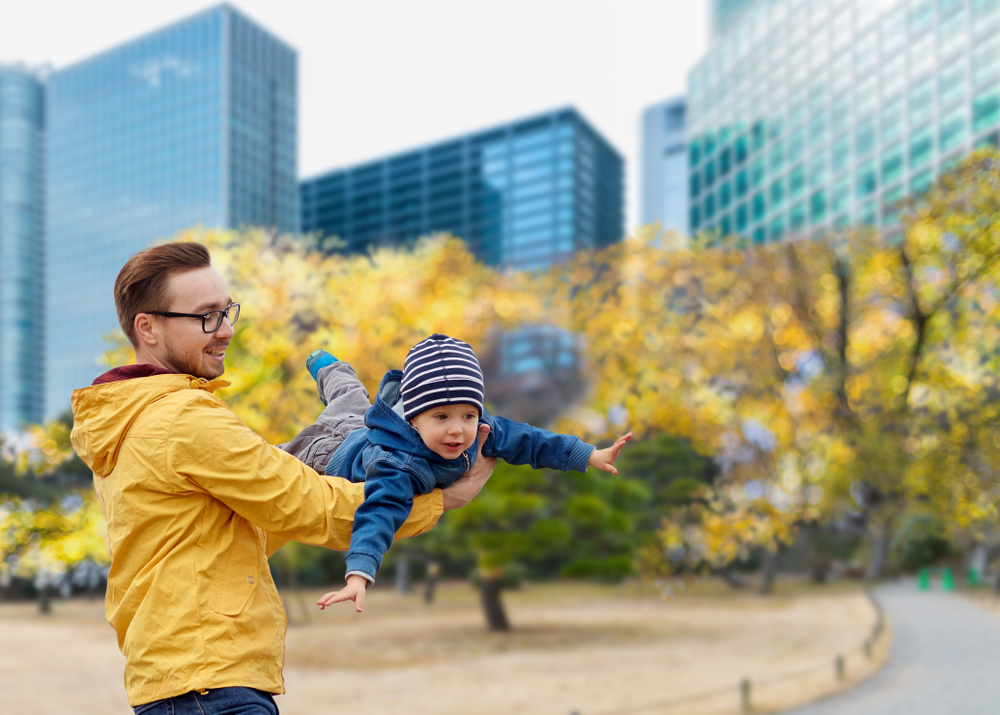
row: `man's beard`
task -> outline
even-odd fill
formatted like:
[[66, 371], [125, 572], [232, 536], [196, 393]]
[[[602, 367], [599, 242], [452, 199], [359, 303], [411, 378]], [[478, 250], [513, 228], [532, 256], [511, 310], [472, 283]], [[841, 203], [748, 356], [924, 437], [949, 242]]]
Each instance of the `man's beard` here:
[[[166, 361], [180, 374], [189, 374], [199, 378], [208, 379], [213, 379], [222, 375], [225, 370], [224, 364], [220, 364], [214, 374], [206, 373], [206, 367], [201, 357], [203, 354], [200, 350], [194, 357], [183, 355], [174, 349], [171, 341], [165, 341]], [[203, 349], [224, 349], [227, 344], [205, 346]]]

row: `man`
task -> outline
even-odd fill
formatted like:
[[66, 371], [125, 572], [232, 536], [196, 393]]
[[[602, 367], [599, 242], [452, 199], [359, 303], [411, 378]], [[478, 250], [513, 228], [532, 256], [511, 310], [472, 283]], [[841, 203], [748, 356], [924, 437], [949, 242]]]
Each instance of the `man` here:
[[[284, 692], [283, 675], [285, 614], [266, 559], [290, 539], [340, 550], [349, 547], [354, 510], [363, 502], [363, 485], [320, 475], [284, 451], [267, 444], [236, 417], [213, 391], [229, 383], [219, 380], [239, 310], [204, 246], [192, 243], [172, 243], [139, 252], [126, 263], [115, 282], [115, 302], [121, 326], [135, 349], [136, 364], [111, 370], [87, 388], [73, 391], [73, 448], [94, 471], [95, 488], [108, 521], [108, 547], [112, 559], [105, 609], [126, 659], [125, 686], [135, 713], [278, 713], [271, 694]], [[421, 533], [433, 527], [443, 510], [465, 505], [490, 475], [494, 460], [479, 460], [476, 468], [453, 487], [419, 498], [397, 538]]]

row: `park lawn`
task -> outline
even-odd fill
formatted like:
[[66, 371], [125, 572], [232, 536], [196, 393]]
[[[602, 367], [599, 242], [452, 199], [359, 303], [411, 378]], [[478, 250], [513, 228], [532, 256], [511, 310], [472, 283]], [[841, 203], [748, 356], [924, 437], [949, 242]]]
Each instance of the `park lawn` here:
[[[885, 648], [868, 661], [858, 651], [875, 620], [871, 605], [857, 584], [814, 586], [782, 580], [773, 596], [731, 591], [719, 582], [697, 580], [665, 600], [661, 587], [631, 583], [616, 587], [577, 582], [534, 584], [503, 594], [514, 630], [500, 634], [486, 632], [476, 591], [466, 582], [443, 583], [433, 604], [424, 604], [419, 591], [402, 595], [381, 587], [368, 592], [364, 615], [354, 614], [352, 604], [338, 604], [322, 613], [313, 605], [323, 589], [284, 594], [290, 614], [285, 675], [288, 694], [277, 699], [282, 715], [351, 711], [353, 715], [380, 715], [393, 712], [448, 714], [553, 713], [596, 715], [645, 706], [648, 713], [722, 714], [739, 712], [738, 682], [751, 677], [755, 709], [762, 712], [808, 700], [848, 685], [874, 671]], [[122, 683], [123, 660], [111, 628], [104, 621], [101, 601], [55, 601], [53, 616], [38, 616], [34, 603], [0, 605], [0, 675], [0, 683], [11, 712], [71, 711], [82, 715], [127, 712]], [[664, 707], [647, 707], [711, 690], [721, 691], [716, 697]], [[847, 655], [847, 681], [840, 683], [833, 675], [833, 661], [837, 654]], [[762, 680], [815, 667], [811, 674], [764, 686]]]

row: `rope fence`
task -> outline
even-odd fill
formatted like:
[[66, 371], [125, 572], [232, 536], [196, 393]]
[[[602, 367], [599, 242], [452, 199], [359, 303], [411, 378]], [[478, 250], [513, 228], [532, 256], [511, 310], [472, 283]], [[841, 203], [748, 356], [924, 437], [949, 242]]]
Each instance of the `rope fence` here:
[[[738, 694], [742, 713], [753, 713], [753, 687], [791, 680], [823, 671], [828, 671], [831, 667], [829, 661], [793, 671], [774, 676], [753, 679], [746, 677], [737, 685], [731, 685], [691, 694], [677, 698], [651, 702], [641, 705], [619, 709], [596, 712], [585, 712], [581, 710], [572, 710], [569, 715], [626, 715], [687, 704], [729, 694]], [[884, 632], [885, 618], [882, 606], [870, 589], [866, 589], [866, 594], [876, 613], [876, 619], [869, 635], [861, 644], [848, 652], [848, 656], [863, 654], [867, 660], [872, 660], [874, 653], [874, 647]], [[844, 654], [837, 654], [832, 664], [833, 673], [838, 681], [842, 682], [846, 680], [846, 660]]]

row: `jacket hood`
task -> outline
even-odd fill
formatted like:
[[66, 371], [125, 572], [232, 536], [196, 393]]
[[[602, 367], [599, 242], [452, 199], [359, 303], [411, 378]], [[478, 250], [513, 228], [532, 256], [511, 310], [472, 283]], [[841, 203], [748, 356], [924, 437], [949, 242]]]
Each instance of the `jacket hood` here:
[[111, 473], [115, 467], [122, 442], [134, 420], [149, 405], [168, 394], [187, 389], [201, 389], [210, 392], [230, 384], [223, 380], [207, 380], [184, 374], [153, 374], [147, 377], [132, 375], [130, 371], [119, 367], [128, 375], [114, 381], [100, 381], [105, 377], [111, 376], [115, 369], [101, 377], [92, 386], [76, 390], [72, 393], [72, 411], [75, 420], [70, 440], [77, 454], [92, 470], [96, 476], [103, 477]]
[[[370, 430], [366, 435], [368, 442], [390, 450], [400, 449], [400, 439], [405, 442], [407, 453], [433, 463], [459, 467], [464, 473], [467, 462], [463, 455], [451, 460], [446, 459], [426, 447], [418, 431], [411, 426], [393, 407], [399, 396], [399, 391], [403, 373], [399, 370], [391, 370], [383, 377], [372, 407], [365, 413], [365, 424]], [[477, 451], [478, 434], [470, 449], [473, 459]]]

